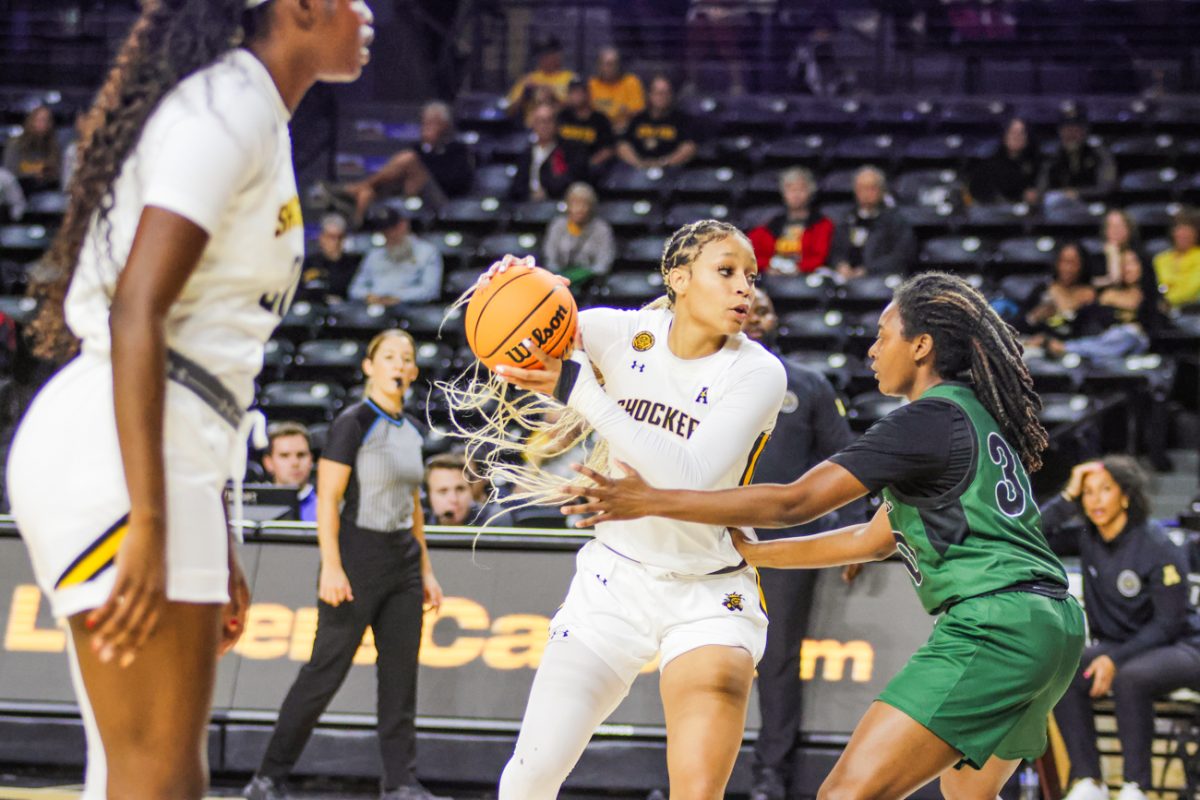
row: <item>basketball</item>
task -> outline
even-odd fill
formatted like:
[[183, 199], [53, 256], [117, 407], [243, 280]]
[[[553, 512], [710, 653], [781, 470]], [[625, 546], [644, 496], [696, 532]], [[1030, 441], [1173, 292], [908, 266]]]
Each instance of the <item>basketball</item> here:
[[522, 343], [527, 338], [551, 356], [562, 357], [570, 352], [576, 331], [578, 313], [575, 301], [569, 290], [553, 273], [536, 266], [516, 265], [493, 277], [487, 285], [475, 291], [467, 304], [464, 322], [467, 342], [475, 356], [491, 370], [500, 364], [529, 369], [539, 369], [543, 366]]

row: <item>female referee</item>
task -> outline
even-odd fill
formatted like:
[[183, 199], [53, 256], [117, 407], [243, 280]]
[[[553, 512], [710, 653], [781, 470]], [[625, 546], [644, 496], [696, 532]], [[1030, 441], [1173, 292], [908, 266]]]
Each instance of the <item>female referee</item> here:
[[[595, 539], [580, 550], [575, 575], [564, 604], [551, 622], [550, 639], [535, 677], [515, 751], [501, 778], [499, 800], [552, 800], [598, 726], [621, 702], [639, 671], [659, 653], [662, 697], [667, 729], [667, 763], [673, 798], [721, 799], [741, 743], [754, 668], [764, 649], [767, 623], [755, 579], [722, 527], [656, 520], [599, 526]], [[565, 363], [534, 351], [546, 370], [497, 369], [502, 379], [518, 387], [556, 396], [577, 414], [564, 414], [557, 424], [594, 430], [616, 457], [634, 462], [666, 486], [728, 487], [748, 479], [782, 402], [786, 380], [780, 361], [741, 333], [754, 293], [757, 269], [752, 247], [743, 234], [728, 224], [706, 219], [680, 228], [667, 242], [661, 264], [667, 295], [641, 311], [594, 308], [580, 313], [582, 350]], [[593, 373], [592, 364], [605, 375], [603, 387]]]
[[903, 798], [939, 775], [946, 798], [994, 798], [1022, 759], [1040, 756], [1046, 747], [1047, 716], [1074, 677], [1083, 644], [1083, 617], [1077, 604], [1068, 596], [1065, 572], [1044, 539], [1026, 471], [1038, 469], [1047, 440], [1036, 414], [1040, 406], [1013, 330], [999, 319], [983, 296], [957, 277], [927, 272], [903, 283], [880, 318], [878, 337], [870, 351], [881, 393], [913, 401], [879, 421], [860, 439], [791, 483], [709, 492], [651, 489], [635, 472], [615, 481], [580, 467], [599, 486], [579, 491], [596, 499], [562, 511], [595, 515], [580, 524], [654, 516], [714, 524], [779, 527], [807, 522], [870, 492], [882, 492], [885, 504], [870, 523], [803, 538], [756, 543], [736, 534], [739, 549], [751, 564], [773, 567], [824, 567], [881, 559], [899, 551], [926, 611], [942, 615], [931, 636], [867, 711], [819, 793], [820, 798]]
[[318, 537], [321, 559], [318, 587], [318, 621], [310, 661], [301, 669], [283, 703], [260, 768], [242, 794], [251, 800], [274, 800], [285, 796], [284, 785], [323, 712], [345, 679], [368, 626], [372, 629], [377, 652], [377, 705], [383, 800], [441, 800], [427, 791], [415, 778], [417, 662], [423, 628], [423, 602], [436, 611], [443, 600], [426, 548], [420, 490], [424, 474], [421, 430], [403, 411], [404, 394], [418, 376], [413, 339], [406, 331], [384, 330], [370, 341], [362, 367], [367, 379], [365, 398], [342, 411], [331, 427], [318, 467]]
[[36, 576], [57, 617], [68, 619], [80, 676], [76, 689], [85, 720], [96, 724], [91, 739], [88, 797], [199, 797], [208, 783], [204, 754], [216, 659], [237, 638], [248, 593], [230, 543], [221, 490], [244, 464], [254, 379], [262, 366], [263, 347], [291, 300], [302, 260], [303, 236], [287, 126], [291, 110], [316, 80], [349, 81], [360, 75], [372, 34], [370, 10], [357, 0], [147, 0], [90, 113], [65, 219], [37, 278], [42, 303], [34, 331], [41, 356], [65, 358], [81, 340], [81, 351], [37, 396], [15, 437], [8, 467], [13, 512], [30, 552]]

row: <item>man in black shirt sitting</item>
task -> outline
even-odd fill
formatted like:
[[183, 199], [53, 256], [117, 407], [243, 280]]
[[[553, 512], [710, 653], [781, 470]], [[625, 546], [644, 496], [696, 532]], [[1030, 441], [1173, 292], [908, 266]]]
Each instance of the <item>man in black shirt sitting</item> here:
[[421, 115], [420, 140], [415, 148], [403, 150], [392, 157], [380, 170], [363, 180], [346, 186], [346, 191], [353, 196], [360, 219], [368, 206], [378, 197], [381, 190], [395, 188], [406, 197], [421, 197], [426, 204], [438, 209], [449, 198], [461, 196], [469, 191], [474, 179], [473, 157], [468, 147], [456, 139], [451, 111], [445, 103], [434, 101], [423, 107]]
[[344, 299], [358, 264], [357, 258], [345, 252], [345, 239], [348, 225], [346, 219], [339, 214], [331, 213], [322, 217], [316, 250], [305, 257], [297, 299], [323, 302], [328, 299]]
[[562, 140], [575, 143], [588, 151], [590, 172], [593, 182], [606, 171], [615, 153], [615, 140], [611, 123], [607, 117], [592, 107], [588, 84], [582, 79], [574, 78], [568, 86], [566, 105], [558, 115], [558, 135]]
[[851, 279], [867, 274], [878, 275], [903, 274], [908, 271], [916, 255], [917, 243], [912, 227], [898, 210], [888, 205], [886, 180], [882, 171], [872, 166], [863, 166], [856, 172], [854, 182], [855, 208], [842, 219], [834, 219], [835, 231], [829, 254], [829, 262], [843, 278]]
[[632, 119], [623, 138], [618, 145], [618, 156], [626, 163], [639, 169], [674, 167], [683, 166], [693, 159], [696, 154], [696, 145], [693, 139], [693, 131], [687, 116], [675, 109], [672, 84], [666, 76], [658, 75], [652, 79], [649, 87], [647, 108]]

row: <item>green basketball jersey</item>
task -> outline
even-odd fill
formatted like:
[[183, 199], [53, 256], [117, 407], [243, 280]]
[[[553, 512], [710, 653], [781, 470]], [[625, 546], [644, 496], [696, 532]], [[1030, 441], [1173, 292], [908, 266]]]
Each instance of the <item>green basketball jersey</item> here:
[[1064, 569], [1043, 536], [1039, 511], [1030, 489], [1030, 480], [1020, 460], [1000, 431], [999, 426], [968, 386], [943, 382], [925, 392], [920, 399], [932, 398], [960, 407], [974, 430], [972, 464], [960, 485], [942, 496], [927, 498], [905, 496], [889, 486], [882, 491], [899, 551], [907, 566], [923, 606], [930, 613], [938, 613], [962, 599], [996, 592], [1018, 585], [1032, 585], [1035, 590], [1055, 592], [1068, 586]]

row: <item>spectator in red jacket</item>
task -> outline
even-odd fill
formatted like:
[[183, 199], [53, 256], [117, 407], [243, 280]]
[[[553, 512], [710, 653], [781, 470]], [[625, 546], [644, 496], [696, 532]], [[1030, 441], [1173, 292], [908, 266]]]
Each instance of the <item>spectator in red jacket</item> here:
[[780, 178], [780, 191], [784, 206], [783, 210], [749, 232], [749, 238], [754, 248], [760, 271], [781, 274], [809, 273], [826, 264], [834, 231], [834, 224], [817, 209], [813, 202], [817, 187], [812, 173], [804, 167], [794, 167], [783, 172]]

